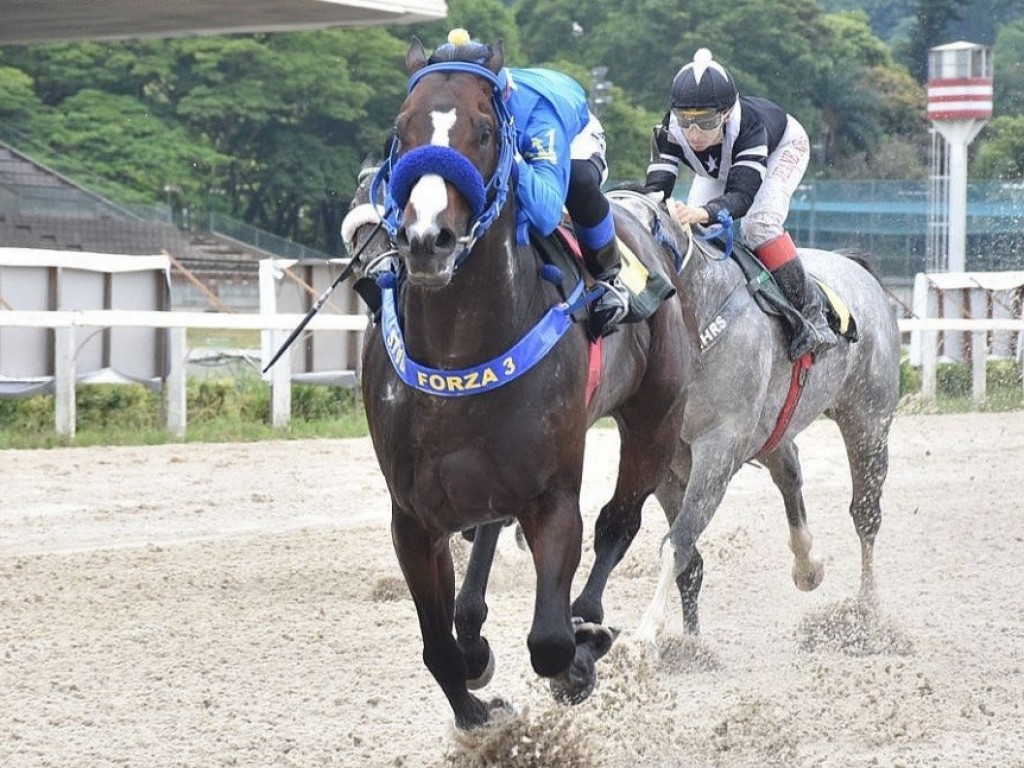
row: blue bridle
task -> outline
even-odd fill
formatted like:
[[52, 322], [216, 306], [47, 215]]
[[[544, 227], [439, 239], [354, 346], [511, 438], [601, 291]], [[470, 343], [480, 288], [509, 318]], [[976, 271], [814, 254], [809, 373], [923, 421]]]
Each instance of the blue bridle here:
[[495, 171], [486, 183], [477, 169], [465, 156], [449, 147], [427, 145], [415, 148], [396, 160], [400, 147], [394, 142], [388, 156], [371, 182], [371, 199], [384, 199], [383, 223], [393, 240], [401, 223], [402, 212], [417, 181], [426, 174], [437, 174], [455, 186], [470, 205], [474, 218], [467, 235], [459, 239], [462, 249], [454, 261], [457, 268], [499, 214], [507, 199], [515, 161], [516, 133], [512, 118], [503, 97], [503, 89], [496, 74], [480, 64], [456, 61], [428, 65], [414, 73], [409, 80], [406, 91], [410, 93], [423, 77], [435, 73], [464, 72], [483, 78], [492, 85], [492, 104], [498, 123], [499, 154]]

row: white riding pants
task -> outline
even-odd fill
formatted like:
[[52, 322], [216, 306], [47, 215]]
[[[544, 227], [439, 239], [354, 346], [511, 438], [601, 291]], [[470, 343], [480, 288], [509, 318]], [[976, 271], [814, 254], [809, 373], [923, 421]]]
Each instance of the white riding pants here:
[[[778, 147], [768, 156], [766, 174], [750, 208], [741, 220], [741, 237], [748, 248], [755, 249], [783, 234], [792, 196], [801, 182], [810, 158], [810, 144], [805, 130], [796, 119], [790, 116], [786, 130]], [[692, 182], [687, 201], [689, 205], [697, 207], [725, 193], [726, 179], [715, 179], [697, 175]]]

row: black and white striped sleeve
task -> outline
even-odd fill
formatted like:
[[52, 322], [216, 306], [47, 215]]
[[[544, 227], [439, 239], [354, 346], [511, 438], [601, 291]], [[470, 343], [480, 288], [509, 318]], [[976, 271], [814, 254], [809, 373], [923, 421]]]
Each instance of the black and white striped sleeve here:
[[663, 192], [666, 200], [671, 197], [678, 175], [680, 163], [683, 159], [682, 150], [678, 144], [670, 139], [667, 125], [668, 115], [664, 123], [655, 127], [652, 142], [650, 163], [647, 169], [645, 185], [649, 190]]

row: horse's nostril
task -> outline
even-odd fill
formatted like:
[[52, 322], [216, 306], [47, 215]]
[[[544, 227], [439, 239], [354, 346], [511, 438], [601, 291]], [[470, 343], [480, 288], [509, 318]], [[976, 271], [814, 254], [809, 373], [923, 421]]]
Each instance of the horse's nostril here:
[[446, 251], [454, 248], [456, 241], [455, 235], [450, 229], [442, 228], [438, 234], [435, 241], [435, 248], [438, 250], [442, 250]]

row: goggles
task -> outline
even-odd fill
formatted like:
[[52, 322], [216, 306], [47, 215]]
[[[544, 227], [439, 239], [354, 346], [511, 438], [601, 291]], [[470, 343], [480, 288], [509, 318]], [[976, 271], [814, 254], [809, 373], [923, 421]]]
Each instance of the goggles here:
[[686, 131], [694, 127], [705, 132], [717, 130], [725, 120], [725, 113], [707, 110], [694, 110], [674, 108], [673, 112], [681, 129]]

